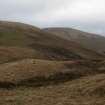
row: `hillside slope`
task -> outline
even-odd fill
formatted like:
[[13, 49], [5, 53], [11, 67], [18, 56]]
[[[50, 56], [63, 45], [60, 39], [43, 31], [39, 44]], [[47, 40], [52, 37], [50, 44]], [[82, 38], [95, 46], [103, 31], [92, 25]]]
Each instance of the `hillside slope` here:
[[[47, 85], [50, 81], [50, 83], [53, 82], [53, 83], [66, 81], [70, 80], [77, 79], [84, 76], [97, 74], [105, 72], [105, 71], [100, 70], [100, 62], [98, 63], [94, 61], [86, 61], [82, 60], [78, 61], [53, 61], [45, 60], [29, 59], [25, 59], [23, 60], [19, 60], [15, 62], [5, 63], [0, 65], [0, 88], [4, 87], [7, 88], [13, 85], [17, 85], [15, 86], [22, 85], [29, 85], [33, 86], [40, 85]], [[94, 67], [94, 71], [93, 69]]]
[[0, 105], [104, 105], [105, 103], [105, 56], [96, 51], [90, 50], [86, 47], [73, 41], [67, 39], [63, 37], [60, 37], [54, 34], [32, 26], [26, 24], [13, 22], [5, 22], [1, 21], [0, 24]]
[[100, 53], [105, 54], [105, 37], [103, 37], [103, 36], [90, 33], [83, 32], [75, 29], [67, 28], [45, 28], [47, 29], [43, 29], [45, 30], [55, 34], [58, 36], [63, 37], [61, 38], [67, 39], [71, 41], [73, 41], [77, 43], [78, 43], [84, 47], [89, 49], [92, 50], [96, 51]]
[[11, 90], [4, 90], [0, 89], [0, 94], [1, 96], [0, 101], [1, 105], [31, 105], [51, 105], [104, 105], [105, 103], [105, 74], [97, 74], [99, 75], [90, 76], [78, 79], [79, 80], [68, 81], [68, 82], [56, 85], [44, 86], [39, 88], [25, 87], [18, 88]]
[[[23, 54], [22, 47], [23, 49], [23, 50], [28, 49], [32, 50], [29, 52], [31, 54], [26, 54], [26, 58], [32, 58], [32, 57], [33, 56], [33, 58], [41, 59], [59, 60], [63, 60], [78, 59], [95, 59], [103, 57], [103, 56], [93, 51], [89, 50], [86, 49], [82, 47], [76, 43], [75, 43], [71, 41], [65, 40], [67, 39], [59, 38], [58, 36], [50, 34], [51, 33], [42, 30], [33, 26], [32, 26], [25, 24], [13, 22], [5, 22], [1, 21], [0, 24], [0, 47], [5, 47], [5, 49], [9, 47], [9, 48], [11, 51], [11, 46], [14, 53], [20, 53], [20, 57], [21, 59]], [[8, 51], [8, 57], [11, 57], [11, 59], [9, 58], [11, 60], [15, 58], [16, 59], [18, 59], [19, 56], [16, 58], [15, 55], [11, 56], [9, 52], [12, 52], [10, 51]], [[1, 48], [2, 54], [0, 56], [4, 56], [7, 55], [7, 54], [6, 50], [2, 50]], [[35, 53], [34, 54], [34, 55], [33, 55], [33, 49]], [[8, 61], [8, 58], [7, 59], [6, 57], [6, 61]], [[21, 51], [18, 49], [21, 48]], [[4, 53], [2, 52], [4, 51]]]

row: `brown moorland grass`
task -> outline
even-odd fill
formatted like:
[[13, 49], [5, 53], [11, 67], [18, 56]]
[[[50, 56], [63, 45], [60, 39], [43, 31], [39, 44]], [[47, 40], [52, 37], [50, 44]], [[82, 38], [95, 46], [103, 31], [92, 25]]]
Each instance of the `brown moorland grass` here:
[[53, 83], [54, 84], [62, 83], [62, 82], [71, 80], [80, 78], [80, 77], [89, 75], [93, 75], [101, 73], [105, 73], [105, 70], [100, 67], [102, 67], [100, 63], [98, 61], [98, 63], [94, 61], [83, 61], [85, 60], [77, 61], [53, 61], [45, 60], [29, 59], [26, 59], [18, 61], [14, 62], [11, 62], [3, 64], [0, 65], [0, 87], [3, 88], [10, 88], [12, 86], [39, 86], [51, 84]]
[[100, 54], [82, 47], [78, 44], [56, 36], [56, 35], [44, 31], [38, 28], [29, 25], [13, 22], [0, 22], [0, 105], [104, 105], [105, 101], [104, 102], [105, 94], [104, 96], [105, 90], [104, 86], [105, 82], [105, 60], [104, 56]]
[[44, 86], [35, 88], [31, 87], [24, 87], [16, 88], [12, 90], [8, 90], [0, 89], [0, 104], [3, 105], [104, 105], [105, 101], [105, 74], [96, 74], [98, 75], [94, 75], [81, 78], [71, 81], [66, 82], [61, 84], [55, 85]]
[[39, 54], [40, 53], [34, 50], [35, 49], [20, 47], [12, 47], [0, 46], [0, 63], [2, 63], [2, 64], [7, 62], [11, 62], [23, 59], [32, 58], [36, 58], [40, 56], [41, 57], [43, 57], [43, 55]]

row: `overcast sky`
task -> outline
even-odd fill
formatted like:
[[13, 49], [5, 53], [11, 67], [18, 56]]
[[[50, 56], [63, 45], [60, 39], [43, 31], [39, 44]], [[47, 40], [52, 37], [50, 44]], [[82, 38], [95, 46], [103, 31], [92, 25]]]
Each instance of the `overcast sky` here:
[[105, 0], [0, 0], [0, 20], [5, 20], [23, 22], [28, 23], [42, 28], [45, 27], [70, 27], [86, 31], [90, 32], [99, 33], [105, 35]]

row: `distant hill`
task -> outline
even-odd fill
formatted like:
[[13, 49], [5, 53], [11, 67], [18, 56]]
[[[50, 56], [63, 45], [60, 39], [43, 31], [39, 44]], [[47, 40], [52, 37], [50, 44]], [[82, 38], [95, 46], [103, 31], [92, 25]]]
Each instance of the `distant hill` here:
[[105, 54], [105, 37], [100, 35], [89, 33], [80, 31], [75, 29], [69, 28], [45, 28], [47, 29], [43, 29], [51, 33], [57, 34], [56, 35], [68, 40], [73, 41], [77, 43], [78, 43], [84, 47], [88, 49], [93, 50], [102, 54]]
[[[0, 57], [1, 63], [7, 61], [5, 62], [24, 58], [32, 58], [32, 57], [36, 59], [40, 59], [57, 60], [62, 60], [79, 59], [96, 59], [102, 57], [102, 55], [97, 53], [94, 51], [89, 50], [76, 43], [69, 40], [64, 39], [50, 33], [42, 30], [33, 26], [21, 23], [11, 22], [1, 21], [0, 24]], [[12, 53], [12, 57], [11, 55]]]

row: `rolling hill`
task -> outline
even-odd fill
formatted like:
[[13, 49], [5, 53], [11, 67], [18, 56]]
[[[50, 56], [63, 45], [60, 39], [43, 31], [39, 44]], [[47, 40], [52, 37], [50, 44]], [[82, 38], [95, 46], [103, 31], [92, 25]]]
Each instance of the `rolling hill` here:
[[102, 54], [105, 54], [105, 37], [97, 34], [88, 33], [74, 29], [70, 28], [61, 28], [57, 27], [59, 28], [47, 28], [43, 29], [51, 33], [56, 34], [56, 35], [68, 40], [73, 41], [88, 49], [95, 51]]
[[[38, 59], [62, 60], [79, 59], [95, 59], [103, 57], [102, 55], [97, 53], [94, 51], [89, 50], [76, 43], [67, 40], [59, 37], [53, 34], [51, 34], [48, 32], [42, 30], [33, 26], [25, 24], [13, 22], [6, 22], [1, 21], [0, 24], [0, 47], [2, 47], [0, 51], [0, 56], [1, 56], [7, 59], [5, 60], [5, 59], [1, 61], [11, 61], [12, 61], [12, 57], [14, 59], [22, 58], [22, 55], [23, 57], [23, 58], [33, 58], [31, 57]], [[29, 49], [32, 54], [28, 54], [24, 53], [25, 55], [23, 56], [23, 53], [28, 51], [22, 51], [22, 48], [25, 50]], [[14, 54], [11, 57], [11, 51], [6, 52], [11, 49]], [[8, 54], [8, 58], [6, 57]], [[35, 52], [34, 54], [32, 53]], [[3, 48], [4, 46], [4, 50]], [[7, 49], [6, 51], [6, 47]], [[19, 49], [20, 47], [20, 51]], [[32, 51], [33, 50], [35, 51]], [[15, 55], [16, 53], [16, 56]]]
[[[62, 36], [62, 37], [58, 36], [61, 35], [51, 32], [41, 29], [34, 26], [29, 25], [21, 23], [14, 22], [0, 21], [0, 105], [104, 105], [105, 103], [104, 98], [105, 100], [105, 55], [104, 55], [95, 49], [90, 49], [86, 46], [79, 42], [74, 40], [70, 40], [65, 34], [65, 33], [60, 31]], [[84, 41], [86, 40], [87, 34], [76, 30], [76, 33], [80, 34], [80, 39], [82, 34], [86, 34]], [[87, 38], [91, 43], [91, 35]], [[74, 37], [74, 32], [72, 32]], [[105, 43], [102, 41], [103, 45]], [[90, 44], [89, 42], [85, 43]], [[102, 50], [104, 51], [104, 47]], [[75, 39], [78, 40], [79, 38]], [[96, 45], [93, 46], [96, 47]], [[100, 43], [100, 38], [99, 41]]]

